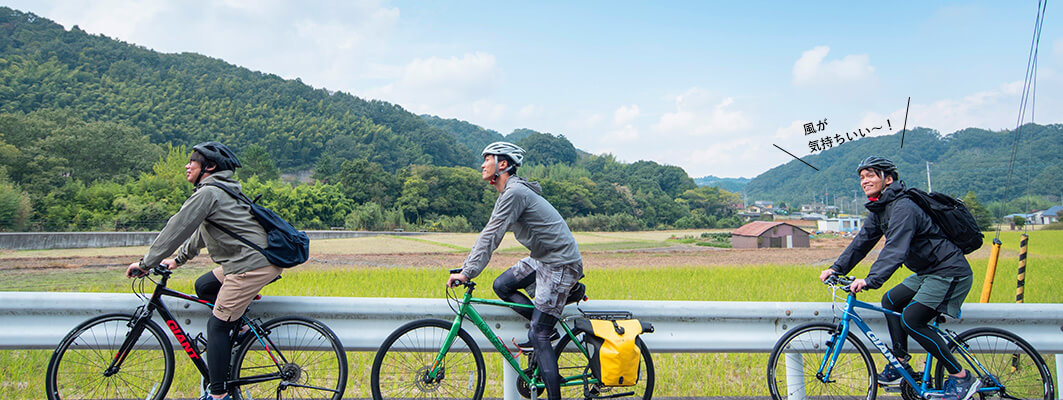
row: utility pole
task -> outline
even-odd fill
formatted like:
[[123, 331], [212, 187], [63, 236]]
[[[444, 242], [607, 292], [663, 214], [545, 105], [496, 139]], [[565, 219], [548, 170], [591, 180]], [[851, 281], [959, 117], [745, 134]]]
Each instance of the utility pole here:
[[932, 192], [932, 187], [929, 167], [931, 163], [928, 160], [926, 163], [926, 167], [928, 182], [928, 192]]

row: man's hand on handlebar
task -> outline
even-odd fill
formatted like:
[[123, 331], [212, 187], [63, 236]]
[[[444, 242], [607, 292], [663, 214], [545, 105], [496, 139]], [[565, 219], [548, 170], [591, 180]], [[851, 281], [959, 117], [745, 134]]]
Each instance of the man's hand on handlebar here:
[[470, 279], [466, 275], [461, 272], [452, 272], [449, 277], [446, 284], [447, 287], [453, 287], [457, 286], [462, 283], [466, 282]]
[[822, 271], [821, 272], [819, 277], [820, 281], [825, 283], [830, 276], [838, 273], [834, 270], [831, 268], [829, 268]]
[[865, 279], [854, 279], [852, 283], [850, 284], [849, 288], [851, 293], [858, 293], [864, 289], [867, 285]]
[[[150, 273], [151, 271], [141, 268], [139, 261], [130, 264], [127, 269], [126, 274], [126, 278], [133, 278], [142, 277]], [[160, 262], [160, 266], [164, 267], [170, 270], [176, 269], [178, 266], [174, 259], [165, 259]]]

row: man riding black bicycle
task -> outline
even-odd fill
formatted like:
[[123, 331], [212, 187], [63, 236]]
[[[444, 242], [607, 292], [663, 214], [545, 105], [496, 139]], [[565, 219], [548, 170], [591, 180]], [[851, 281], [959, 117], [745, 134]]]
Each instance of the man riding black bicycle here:
[[[549, 349], [552, 341], [561, 336], [553, 329], [573, 291], [580, 297], [584, 286], [577, 282], [583, 277], [581, 256], [574, 238], [565, 221], [552, 205], [543, 197], [540, 185], [515, 175], [517, 169], [523, 162], [524, 150], [512, 143], [496, 142], [487, 146], [482, 152], [482, 178], [490, 183], [500, 193], [488, 222], [477, 239], [460, 272], [451, 274], [447, 282], [448, 286], [474, 278], [482, 272], [505, 234], [511, 227], [518, 241], [530, 250], [531, 254], [501, 274], [494, 282], [494, 289], [500, 298], [510, 302], [534, 305], [534, 309], [514, 309], [532, 322], [529, 335], [530, 342], [519, 346], [537, 349]], [[534, 351], [548, 399], [561, 399], [557, 359], [552, 351]], [[534, 293], [534, 299], [529, 299], [520, 289]]]
[[[976, 392], [980, 383], [970, 372], [962, 369], [942, 338], [927, 325], [942, 313], [958, 318], [960, 308], [972, 285], [972, 272], [962, 250], [946, 238], [942, 231], [920, 207], [904, 194], [905, 186], [899, 179], [895, 165], [887, 159], [872, 156], [865, 159], [857, 168], [861, 187], [869, 201], [864, 205], [870, 212], [859, 233], [831, 267], [821, 272], [820, 280], [825, 281], [833, 274], [847, 274], [862, 260], [881, 238], [885, 236], [885, 244], [865, 279], [855, 279], [849, 287], [853, 293], [881, 287], [902, 264], [915, 273], [887, 292], [882, 299], [882, 307], [900, 313], [901, 317], [886, 315], [887, 323], [893, 344], [893, 352], [912, 376], [916, 375], [907, 362], [911, 357], [907, 350], [909, 334], [945, 367], [950, 375], [944, 386], [946, 400], [968, 398]], [[877, 377], [880, 385], [897, 385], [902, 379], [899, 372], [888, 364]]]
[[[247, 307], [263, 287], [280, 275], [281, 269], [271, 264], [263, 254], [222, 230], [221, 226], [262, 247], [266, 247], [266, 232], [250, 212], [249, 205], [239, 201], [224, 190], [213, 185], [221, 184], [239, 193], [241, 184], [233, 178], [234, 170], [241, 165], [234, 153], [224, 145], [213, 141], [195, 145], [186, 168], [186, 180], [195, 186], [194, 192], [183, 204], [178, 213], [171, 217], [142, 259], [128, 267], [126, 275], [132, 277], [141, 275], [152, 266], [161, 264], [173, 270], [196, 256], [206, 246], [213, 261], [221, 266], [206, 273], [197, 279], [195, 286], [197, 296], [214, 304], [212, 315], [207, 324], [207, 362], [210, 378], [209, 394], [205, 394], [200, 400], [229, 399], [228, 390], [224, 385], [229, 376], [231, 348], [231, 333], [238, 325]], [[164, 258], [176, 252], [175, 258]]]

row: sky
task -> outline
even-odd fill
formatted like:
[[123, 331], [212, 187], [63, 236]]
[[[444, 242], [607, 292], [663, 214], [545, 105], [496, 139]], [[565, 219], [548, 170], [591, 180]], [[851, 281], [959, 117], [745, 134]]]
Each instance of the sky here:
[[[969, 127], [997, 130], [1015, 129], [1038, 5], [1036, 1], [980, 2], [955, 1], [822, 2], [442, 1], [419, 2], [374, 0], [321, 1], [231, 0], [135, 1], [0, 0], [0, 4], [85, 30], [166, 53], [193, 52], [329, 90], [396, 103], [414, 113], [459, 119], [505, 134], [521, 127], [565, 136], [578, 148], [595, 154], [610, 153], [623, 161], [651, 160], [684, 168], [690, 176], [752, 177], [793, 159], [775, 145], [801, 158], [819, 151], [811, 146], [842, 146], [865, 137], [896, 133], [905, 125], [926, 127], [947, 134]], [[1024, 120], [1043, 124], [1063, 122], [1063, 34], [1050, 11], [1040, 37], [1035, 101]]]

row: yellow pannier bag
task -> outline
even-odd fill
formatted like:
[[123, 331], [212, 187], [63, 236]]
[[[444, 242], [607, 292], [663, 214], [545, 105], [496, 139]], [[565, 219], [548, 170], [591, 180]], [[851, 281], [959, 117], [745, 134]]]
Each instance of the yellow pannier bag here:
[[575, 324], [576, 328], [585, 332], [584, 338], [590, 352], [590, 366], [593, 374], [603, 386], [632, 386], [638, 383], [641, 353], [637, 338], [643, 331], [652, 332], [652, 325], [642, 323], [636, 319], [632, 319], [602, 319], [594, 318], [577, 320]]

